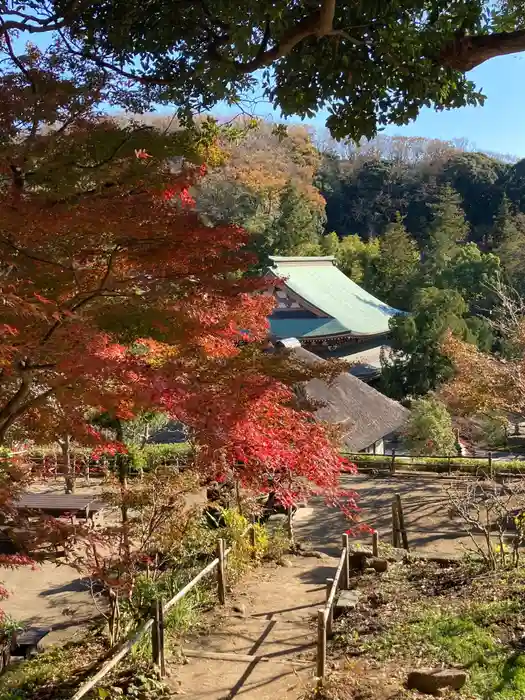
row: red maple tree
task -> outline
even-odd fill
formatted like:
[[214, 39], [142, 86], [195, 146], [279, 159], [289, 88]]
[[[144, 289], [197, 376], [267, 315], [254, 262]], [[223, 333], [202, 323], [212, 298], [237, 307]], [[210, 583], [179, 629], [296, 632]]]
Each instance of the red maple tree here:
[[[191, 185], [205, 174], [204, 161], [220, 162], [223, 131], [210, 119], [191, 129], [162, 131], [128, 119], [106, 116], [99, 107], [105, 102], [122, 103], [125, 88], [103, 71], [84, 70], [57, 42], [44, 53], [30, 45], [18, 56], [7, 32], [1, 49], [7, 66], [0, 75], [0, 291], [3, 301], [0, 329], [0, 445], [21, 439], [44, 443], [66, 437], [85, 444], [105, 442], [89, 423], [93, 415], [103, 413], [125, 421], [144, 409], [162, 410], [189, 427], [198, 446], [196, 467], [204, 479], [231, 474], [248, 489], [273, 490], [286, 505], [313, 493], [323, 493], [331, 502], [340, 501], [339, 476], [345, 465], [324, 427], [313, 422], [311, 414], [299, 408], [292, 387], [313, 373], [288, 356], [272, 357], [265, 352], [267, 321], [274, 300], [258, 293], [267, 287], [266, 280], [244, 274], [255, 261], [247, 250], [248, 234], [235, 226], [206, 226], [192, 207]], [[130, 561], [129, 540], [126, 534], [128, 488], [124, 471], [119, 485], [124, 533], [124, 560]], [[354, 494], [346, 494], [348, 512], [355, 510]], [[328, 363], [322, 371], [327, 377], [335, 371]]]
[[[335, 494], [341, 461], [321, 427], [312, 424], [310, 415], [294, 408], [292, 385], [309, 374], [288, 359], [269, 358], [262, 351], [272, 299], [256, 293], [267, 285], [265, 280], [243, 275], [254, 261], [246, 249], [247, 233], [235, 226], [205, 226], [192, 208], [190, 186], [204, 174], [203, 159], [221, 159], [219, 126], [208, 120], [198, 129], [163, 132], [136, 122], [110, 118], [100, 113], [99, 105], [117, 90], [111, 75], [86, 73], [56, 44], [44, 53], [29, 45], [24, 55], [17, 57], [9, 40], [3, 47], [13, 69], [2, 76], [1, 204], [4, 214], [0, 230], [3, 306], [0, 352], [0, 443], [19, 435], [40, 440], [67, 435], [84, 442], [94, 440], [88, 417], [104, 411], [121, 419], [131, 418], [142, 408], [162, 408], [194, 430], [200, 446], [199, 465], [212, 471], [234, 459], [242, 466], [242, 481], [257, 487], [268, 473], [278, 474], [284, 497], [303, 492], [308, 481]], [[285, 475], [297, 474], [302, 485], [294, 489]]]

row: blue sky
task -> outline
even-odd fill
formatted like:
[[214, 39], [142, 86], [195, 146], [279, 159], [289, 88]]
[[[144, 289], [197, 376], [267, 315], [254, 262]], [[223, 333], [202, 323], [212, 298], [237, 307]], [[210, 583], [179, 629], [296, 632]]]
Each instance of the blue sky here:
[[[469, 76], [487, 97], [484, 107], [467, 107], [449, 111], [437, 112], [431, 109], [424, 109], [416, 121], [404, 127], [388, 127], [384, 133], [426, 137], [447, 140], [455, 138], [467, 138], [474, 149], [525, 157], [525, 53], [493, 59], [471, 71]], [[258, 115], [279, 120], [279, 114], [273, 111], [269, 104], [261, 104], [254, 110]], [[316, 119], [305, 121], [319, 128], [323, 126], [326, 115], [321, 114]], [[235, 113], [235, 109], [222, 108], [215, 111], [219, 114]]]

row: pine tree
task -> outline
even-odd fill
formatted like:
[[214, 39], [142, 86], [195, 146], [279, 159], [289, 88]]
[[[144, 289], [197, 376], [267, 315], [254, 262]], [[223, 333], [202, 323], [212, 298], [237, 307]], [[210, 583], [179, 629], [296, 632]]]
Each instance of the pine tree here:
[[493, 222], [491, 234], [491, 241], [494, 248], [499, 247], [504, 241], [514, 237], [516, 229], [516, 223], [514, 217], [514, 213], [509, 199], [506, 194], [504, 194]]
[[273, 248], [272, 252], [281, 255], [301, 255], [304, 249], [311, 248], [311, 244], [319, 244], [319, 239], [322, 232], [325, 219], [324, 213], [312, 205], [308, 199], [293, 182], [289, 182], [280, 195], [280, 213], [276, 221], [272, 224], [268, 238]]
[[446, 267], [455, 256], [458, 250], [458, 244], [466, 240], [469, 232], [469, 227], [466, 221], [460, 197], [450, 186], [446, 185], [441, 189], [438, 201], [432, 206], [434, 215], [428, 231], [428, 241], [424, 251], [426, 275], [431, 283]]
[[499, 257], [503, 268], [509, 281], [521, 292], [525, 291], [525, 215], [520, 212], [515, 212], [508, 198], [504, 195], [494, 222], [492, 232], [492, 240], [495, 247], [495, 252]]
[[374, 274], [370, 285], [382, 300], [396, 306], [403, 308], [408, 306], [418, 272], [420, 261], [420, 255], [416, 243], [406, 231], [401, 215], [397, 213], [396, 220], [388, 225], [385, 231], [379, 238], [379, 254], [374, 263]]

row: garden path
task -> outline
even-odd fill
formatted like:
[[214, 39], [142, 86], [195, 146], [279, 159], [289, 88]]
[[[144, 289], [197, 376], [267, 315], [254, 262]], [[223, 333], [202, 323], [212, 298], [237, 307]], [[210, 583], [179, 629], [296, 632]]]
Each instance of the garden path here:
[[244, 578], [242, 588], [214, 618], [211, 630], [204, 635], [186, 639], [183, 647], [187, 649], [268, 657], [268, 661], [221, 660], [201, 658], [187, 658], [187, 664], [178, 665], [174, 659], [169, 663], [170, 681], [176, 692], [195, 700], [298, 700], [311, 685], [315, 671], [316, 619], [318, 610], [325, 603], [326, 578], [334, 575], [338, 559], [327, 557], [321, 558], [287, 556], [285, 566], [271, 565], [254, 570]]

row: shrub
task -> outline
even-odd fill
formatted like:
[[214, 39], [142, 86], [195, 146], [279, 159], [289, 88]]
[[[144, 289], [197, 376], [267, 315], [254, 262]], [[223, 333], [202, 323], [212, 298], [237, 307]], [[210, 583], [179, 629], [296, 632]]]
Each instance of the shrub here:
[[418, 399], [413, 402], [409, 421], [404, 434], [405, 443], [412, 454], [425, 455], [457, 455], [456, 440], [451, 417], [444, 404], [431, 396]]

